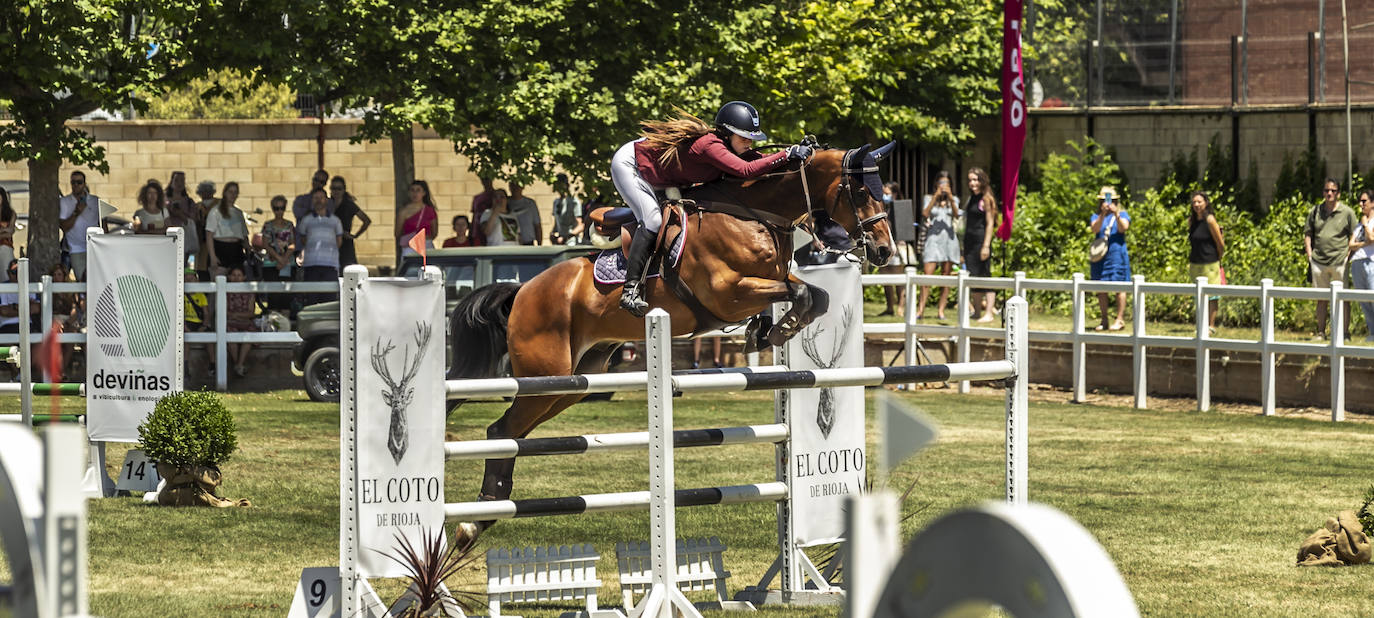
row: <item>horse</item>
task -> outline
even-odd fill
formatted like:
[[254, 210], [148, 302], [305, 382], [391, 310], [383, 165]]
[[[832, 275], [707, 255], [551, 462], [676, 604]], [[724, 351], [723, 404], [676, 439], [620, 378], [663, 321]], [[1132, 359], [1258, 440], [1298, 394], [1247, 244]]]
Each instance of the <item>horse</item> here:
[[[658, 253], [649, 265], [661, 260], [661, 276], [645, 280], [649, 305], [669, 312], [674, 336], [697, 335], [724, 325], [742, 323], [778, 302], [791, 302], [791, 309], [774, 325], [753, 321], [772, 345], [780, 345], [827, 310], [828, 294], [789, 273], [793, 229], [807, 221], [816, 235], [843, 245], [856, 243], [867, 261], [884, 265], [896, 249], [885, 216], [877, 163], [895, 144], [873, 150], [867, 145], [854, 150], [818, 149], [809, 160], [751, 180], [728, 178], [682, 190], [682, 207], [666, 212], [661, 239], [688, 234], [675, 267]], [[502, 374], [502, 357], [508, 358], [510, 374], [518, 377], [570, 375], [605, 371], [612, 353], [623, 343], [643, 338], [643, 323], [618, 307], [622, 286], [596, 282], [593, 259], [572, 259], [557, 264], [524, 284], [496, 283], [474, 291], [453, 310], [450, 327], [453, 364], [448, 379], [492, 377]], [[521, 438], [583, 398], [584, 394], [516, 397], [504, 414], [487, 428], [488, 439]], [[505, 500], [511, 496], [515, 458], [487, 460], [479, 500]], [[494, 522], [460, 523], [458, 543], [469, 543]]]

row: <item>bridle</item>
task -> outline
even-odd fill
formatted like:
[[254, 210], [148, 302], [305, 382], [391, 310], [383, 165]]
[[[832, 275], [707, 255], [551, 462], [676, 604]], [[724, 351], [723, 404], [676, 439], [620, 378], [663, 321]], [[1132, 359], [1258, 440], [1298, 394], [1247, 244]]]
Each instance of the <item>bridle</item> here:
[[[853, 230], [847, 232], [855, 247], [847, 252], [825, 246], [827, 252], [849, 255], [859, 248], [877, 247], [877, 241], [872, 231], [872, 226], [888, 217], [886, 211], [881, 211], [872, 216], [865, 218], [861, 215], [860, 206], [867, 203], [867, 194], [855, 199], [856, 188], [853, 179], [867, 173], [878, 173], [878, 166], [852, 168], [842, 167], [839, 183], [834, 201], [828, 206], [816, 207], [810, 192], [806, 171], [808, 160], [802, 160], [799, 169], [808, 216], [812, 221], [816, 221], [818, 213], [827, 218], [833, 218], [830, 214], [838, 207], [842, 194], [857, 223]], [[857, 191], [864, 191], [861, 185]]]

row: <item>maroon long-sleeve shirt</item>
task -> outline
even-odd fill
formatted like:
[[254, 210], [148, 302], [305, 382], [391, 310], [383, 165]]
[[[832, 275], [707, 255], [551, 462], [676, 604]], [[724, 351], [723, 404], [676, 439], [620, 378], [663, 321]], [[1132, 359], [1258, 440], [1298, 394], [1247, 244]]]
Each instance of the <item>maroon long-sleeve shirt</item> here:
[[719, 135], [709, 133], [694, 140], [690, 146], [681, 149], [676, 162], [665, 167], [658, 162], [661, 150], [652, 148], [643, 141], [635, 143], [636, 166], [644, 180], [655, 186], [684, 186], [716, 180], [726, 174], [743, 178], [750, 178], [764, 174], [785, 163], [787, 153], [783, 151], [751, 160], [746, 160], [733, 152]]

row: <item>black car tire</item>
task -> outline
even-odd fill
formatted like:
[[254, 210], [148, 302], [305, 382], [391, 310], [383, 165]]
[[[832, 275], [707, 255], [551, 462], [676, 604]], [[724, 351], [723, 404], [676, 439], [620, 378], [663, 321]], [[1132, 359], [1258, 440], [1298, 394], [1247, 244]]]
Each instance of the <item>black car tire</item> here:
[[329, 402], [338, 403], [340, 396], [341, 370], [339, 349], [335, 346], [326, 346], [315, 349], [308, 357], [303, 368], [306, 391], [311, 400], [319, 402]]

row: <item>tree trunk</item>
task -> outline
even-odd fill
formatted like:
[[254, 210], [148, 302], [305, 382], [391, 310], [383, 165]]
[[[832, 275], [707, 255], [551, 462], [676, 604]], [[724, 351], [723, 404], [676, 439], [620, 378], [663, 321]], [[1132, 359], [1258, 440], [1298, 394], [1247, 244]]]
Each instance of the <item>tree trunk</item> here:
[[30, 260], [31, 281], [50, 270], [60, 259], [59, 201], [61, 196], [59, 172], [61, 164], [59, 139], [58, 135], [30, 135], [35, 150], [43, 155], [28, 158], [30, 196], [27, 236], [27, 256]]
[[[408, 191], [415, 178], [413, 128], [408, 127], [406, 130], [393, 132], [391, 136], [391, 142], [395, 188], [395, 200], [393, 214], [395, 221], [394, 236], [399, 236], [402, 223], [399, 216], [400, 211], [408, 201]], [[394, 246], [397, 271], [401, 266], [401, 247]]]

